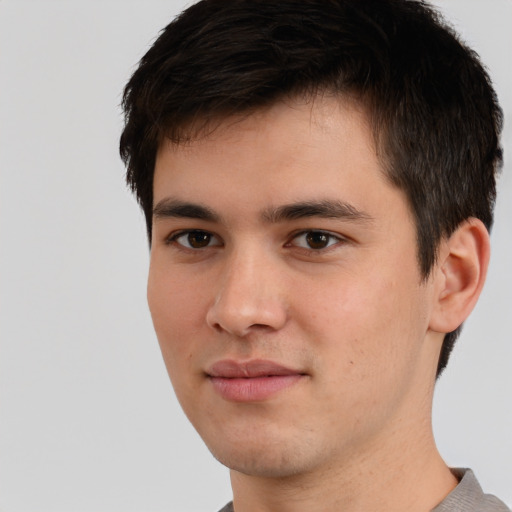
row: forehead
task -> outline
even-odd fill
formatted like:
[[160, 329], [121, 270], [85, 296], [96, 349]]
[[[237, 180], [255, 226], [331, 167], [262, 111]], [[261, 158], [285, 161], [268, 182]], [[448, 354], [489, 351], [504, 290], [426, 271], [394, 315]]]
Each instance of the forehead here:
[[[350, 188], [357, 190], [357, 181], [371, 176], [376, 182], [387, 182], [377, 156], [373, 137], [365, 111], [358, 103], [329, 96], [319, 96], [309, 100], [297, 99], [279, 102], [270, 107], [243, 115], [233, 116], [219, 122], [214, 129], [202, 137], [177, 144], [165, 139], [161, 144], [156, 159], [154, 183], [154, 200], [155, 204], [174, 189], [174, 193], [192, 194], [208, 187], [215, 187], [221, 183], [237, 193], [236, 197], [243, 201], [249, 188], [251, 197], [268, 195], [271, 187], [292, 199], [304, 193], [310, 195], [325, 194], [325, 186], [330, 186], [341, 192]], [[352, 179], [355, 186], [347, 187]], [[359, 183], [359, 193], [363, 184]]]
[[373, 134], [365, 111], [357, 102], [324, 95], [308, 100], [297, 99], [276, 103], [270, 107], [247, 114], [225, 119], [203, 137], [180, 144], [164, 141], [158, 151], [155, 168], [153, 208], [169, 200], [199, 205], [214, 213], [215, 218], [246, 224], [265, 217], [264, 212], [277, 209], [284, 205], [313, 202], [343, 203], [370, 218], [380, 218], [390, 226], [398, 220], [410, 220], [410, 212], [404, 194], [387, 180], [376, 152]]

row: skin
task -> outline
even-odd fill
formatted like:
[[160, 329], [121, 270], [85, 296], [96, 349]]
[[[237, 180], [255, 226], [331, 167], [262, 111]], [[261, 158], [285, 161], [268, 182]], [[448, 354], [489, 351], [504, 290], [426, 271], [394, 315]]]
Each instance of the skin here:
[[[236, 512], [303, 510], [432, 510], [458, 483], [437, 453], [431, 430], [431, 409], [436, 367], [444, 333], [454, 329], [469, 314], [484, 281], [488, 244], [485, 228], [474, 219], [441, 244], [439, 261], [426, 281], [419, 272], [414, 221], [403, 193], [389, 183], [382, 172], [364, 112], [351, 102], [321, 96], [314, 101], [290, 100], [241, 118], [227, 119], [209, 136], [177, 146], [165, 141], [158, 152], [154, 180], [155, 210], [148, 289], [149, 307], [167, 368], [181, 406], [215, 457], [230, 468]], [[208, 372], [213, 363], [228, 359], [244, 362], [256, 359], [270, 360], [297, 371], [301, 376], [291, 385], [264, 399], [250, 402], [228, 400], [215, 390]], [[346, 204], [351, 214], [331, 217], [302, 210], [297, 219], [282, 214], [284, 204]], [[210, 219], [194, 210], [175, 207], [185, 203], [209, 209]]]

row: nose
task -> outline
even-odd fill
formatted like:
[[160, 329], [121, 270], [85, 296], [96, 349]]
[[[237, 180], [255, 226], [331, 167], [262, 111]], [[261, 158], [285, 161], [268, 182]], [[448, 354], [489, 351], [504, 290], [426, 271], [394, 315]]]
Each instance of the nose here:
[[214, 300], [208, 310], [206, 320], [208, 325], [219, 332], [225, 332], [238, 337], [244, 337], [253, 332], [264, 330], [275, 331], [281, 329], [287, 321], [287, 309], [285, 301], [285, 291], [281, 285], [280, 274], [277, 263], [258, 252], [246, 250], [233, 255], [225, 261], [220, 275]]

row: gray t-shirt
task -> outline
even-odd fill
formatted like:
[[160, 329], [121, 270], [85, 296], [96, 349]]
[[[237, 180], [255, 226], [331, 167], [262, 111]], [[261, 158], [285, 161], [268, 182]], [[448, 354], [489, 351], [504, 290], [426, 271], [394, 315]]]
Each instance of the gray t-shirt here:
[[[459, 483], [455, 489], [438, 505], [430, 512], [511, 512], [509, 508], [501, 501], [493, 495], [484, 494], [473, 472], [469, 469], [451, 469], [455, 476], [459, 479]], [[233, 504], [229, 503], [218, 512], [234, 512]]]

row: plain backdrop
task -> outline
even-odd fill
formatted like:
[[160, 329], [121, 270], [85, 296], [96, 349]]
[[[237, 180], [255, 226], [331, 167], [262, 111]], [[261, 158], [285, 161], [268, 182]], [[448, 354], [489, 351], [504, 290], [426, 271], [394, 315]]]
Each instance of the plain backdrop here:
[[[124, 169], [116, 152], [122, 121], [119, 104], [123, 86], [160, 29], [186, 5], [183, 1], [0, 0], [0, 224], [1, 229], [0, 462], [0, 509], [5, 512], [215, 511], [231, 498], [227, 470], [214, 461], [182, 413], [171, 390], [150, 321], [144, 294], [148, 257], [143, 218], [123, 182]], [[512, 504], [512, 370], [512, 167], [512, 131], [507, 123], [504, 138], [506, 164], [499, 185], [491, 267], [485, 291], [459, 342], [448, 369], [438, 385], [435, 401], [434, 424], [440, 449], [450, 465], [473, 467], [484, 488]], [[512, 2], [508, 0], [437, 0], [438, 5], [488, 65], [507, 118], [512, 120]]]

